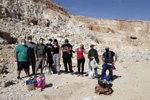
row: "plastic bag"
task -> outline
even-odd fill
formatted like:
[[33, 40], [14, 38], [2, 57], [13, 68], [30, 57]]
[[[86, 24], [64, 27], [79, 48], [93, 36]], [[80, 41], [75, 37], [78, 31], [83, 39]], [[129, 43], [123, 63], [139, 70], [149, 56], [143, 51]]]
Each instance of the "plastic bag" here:
[[45, 75], [49, 75], [50, 74], [49, 67], [47, 65], [45, 68]]
[[93, 72], [93, 71], [90, 70], [89, 73], [88, 78], [92, 79], [96, 77], [95, 76]]
[[98, 64], [95, 59], [93, 59], [90, 64], [91, 64], [91, 67], [95, 69], [96, 68], [98, 67]]
[[37, 88], [39, 88], [43, 89], [45, 86], [45, 76], [41, 76], [40, 78], [39, 76], [39, 81], [37, 85]]
[[53, 74], [52, 68], [50, 66], [49, 70], [50, 74]]

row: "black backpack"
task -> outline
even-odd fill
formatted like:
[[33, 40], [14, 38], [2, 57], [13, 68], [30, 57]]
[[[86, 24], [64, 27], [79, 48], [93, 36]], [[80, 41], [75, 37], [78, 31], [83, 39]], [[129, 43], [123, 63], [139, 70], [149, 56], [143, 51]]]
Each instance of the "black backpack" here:
[[113, 63], [114, 61], [113, 56], [111, 51], [107, 52], [104, 53], [105, 63]]

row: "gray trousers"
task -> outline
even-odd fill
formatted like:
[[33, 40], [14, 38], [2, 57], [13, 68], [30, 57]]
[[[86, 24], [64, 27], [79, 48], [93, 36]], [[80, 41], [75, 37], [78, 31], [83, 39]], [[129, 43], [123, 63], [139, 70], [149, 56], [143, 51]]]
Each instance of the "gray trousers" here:
[[[92, 71], [92, 67], [90, 63], [92, 62], [89, 60], [89, 71]], [[95, 73], [95, 76], [98, 76], [97, 68], [94, 69]]]
[[58, 71], [56, 72], [60, 72], [60, 63], [59, 54], [54, 54], [53, 56], [54, 68]]

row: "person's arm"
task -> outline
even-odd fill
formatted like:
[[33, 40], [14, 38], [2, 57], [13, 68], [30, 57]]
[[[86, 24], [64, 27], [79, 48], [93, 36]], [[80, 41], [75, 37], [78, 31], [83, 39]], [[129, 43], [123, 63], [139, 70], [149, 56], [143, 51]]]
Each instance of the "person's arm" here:
[[28, 47], [28, 57], [29, 65], [31, 62], [31, 55]]
[[75, 52], [76, 54], [77, 50], [76, 48], [74, 52]]
[[113, 51], [113, 54], [115, 58], [114, 63], [113, 61], [112, 66], [114, 66], [117, 60], [117, 56]]
[[18, 53], [16, 52], [15, 52], [15, 62], [19, 61], [18, 60], [18, 56], [17, 58]]
[[18, 56], [19, 48], [19, 44], [15, 49], [15, 62], [19, 61], [18, 60]]
[[96, 50], [95, 58], [98, 58], [98, 51]]
[[61, 59], [61, 49], [59, 45], [58, 44], [59, 52], [59, 59]]
[[115, 55], [115, 59], [114, 64], [116, 62], [118, 57], [117, 56], [115, 53], [114, 57]]
[[72, 52], [72, 46], [70, 44], [68, 51], [67, 50], [68, 53]]
[[76, 51], [72, 50], [71, 49], [72, 53], [76, 53], [74, 52]]
[[47, 62], [48, 58], [48, 53], [47, 46], [45, 46], [45, 59]]
[[47, 51], [45, 54], [45, 59], [47, 62], [48, 56]]
[[62, 48], [62, 52], [68, 52], [63, 48]]
[[88, 52], [84, 50], [83, 52], [86, 54], [88, 54]]
[[104, 63], [105, 63], [103, 54], [101, 58], [104, 65]]
[[37, 44], [34, 48], [35, 58], [36, 61], [38, 61], [37, 54]]
[[53, 55], [53, 47], [52, 45], [51, 51], [51, 55]]

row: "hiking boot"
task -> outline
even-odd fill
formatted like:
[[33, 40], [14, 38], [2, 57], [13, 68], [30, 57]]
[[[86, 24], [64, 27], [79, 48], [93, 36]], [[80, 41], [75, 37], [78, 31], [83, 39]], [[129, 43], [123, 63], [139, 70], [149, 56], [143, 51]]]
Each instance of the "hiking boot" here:
[[80, 75], [78, 72], [77, 76], [79, 77]]

